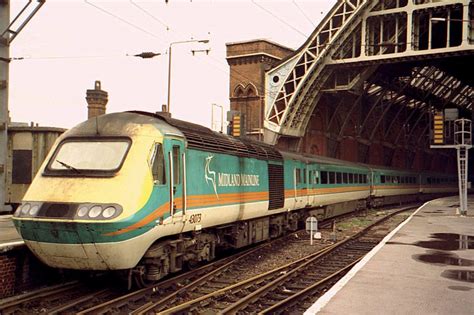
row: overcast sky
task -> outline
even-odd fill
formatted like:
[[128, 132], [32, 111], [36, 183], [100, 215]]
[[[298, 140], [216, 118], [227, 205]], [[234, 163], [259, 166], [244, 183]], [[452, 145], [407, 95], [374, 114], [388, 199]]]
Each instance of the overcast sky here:
[[[172, 117], [211, 126], [211, 103], [223, 105], [227, 111], [229, 104], [229, 68], [225, 59], [225, 43], [264, 38], [294, 49], [298, 48], [337, 0], [276, 0], [270, 1], [254, 0], [172, 0], [134, 1], [100, 1], [48, 0], [33, 19], [14, 41], [11, 47], [11, 57], [24, 59], [11, 61], [10, 66], [9, 110], [13, 122], [36, 122], [43, 126], [71, 127], [87, 118], [86, 89], [93, 89], [95, 80], [101, 80], [103, 89], [109, 93], [107, 112], [133, 110], [158, 111], [167, 99], [168, 46], [170, 42], [194, 39], [209, 39], [209, 44], [187, 44], [173, 45], [172, 60], [171, 107]], [[144, 51], [152, 51], [163, 54], [150, 60], [128, 56]], [[11, 0], [11, 20], [27, 1]], [[209, 55], [202, 53], [191, 54], [192, 50], [211, 49]]]

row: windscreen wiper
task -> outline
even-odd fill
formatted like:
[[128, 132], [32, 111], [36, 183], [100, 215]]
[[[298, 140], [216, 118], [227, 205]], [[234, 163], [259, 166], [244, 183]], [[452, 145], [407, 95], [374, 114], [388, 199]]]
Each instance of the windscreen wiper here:
[[57, 162], [63, 166], [70, 170], [72, 170], [79, 174], [81, 174], [81, 172], [76, 168], [72, 166], [57, 159], [56, 158], [56, 162]]

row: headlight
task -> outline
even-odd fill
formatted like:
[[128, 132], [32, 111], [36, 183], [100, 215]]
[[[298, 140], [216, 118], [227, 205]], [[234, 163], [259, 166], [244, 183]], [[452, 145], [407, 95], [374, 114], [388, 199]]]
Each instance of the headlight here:
[[93, 206], [89, 211], [89, 217], [91, 218], [95, 218], [99, 216], [102, 210], [102, 207], [98, 206]]
[[21, 205], [21, 210], [22, 214], [26, 215], [30, 209], [31, 207], [29, 203], [24, 204], [22, 207]]
[[105, 219], [110, 219], [118, 216], [122, 211], [122, 207], [117, 204], [104, 204], [86, 203], [78, 204], [75, 213], [74, 218], [82, 220], [92, 219], [96, 220]]
[[89, 209], [87, 206], [81, 206], [78, 211], [77, 214], [80, 217], [84, 217], [87, 213]]
[[39, 205], [33, 205], [29, 211], [29, 215], [31, 216], [35, 216], [38, 212], [40, 208]]
[[114, 215], [116, 211], [115, 207], [110, 206], [108, 207], [102, 212], [102, 216], [105, 218], [109, 218], [113, 216]]

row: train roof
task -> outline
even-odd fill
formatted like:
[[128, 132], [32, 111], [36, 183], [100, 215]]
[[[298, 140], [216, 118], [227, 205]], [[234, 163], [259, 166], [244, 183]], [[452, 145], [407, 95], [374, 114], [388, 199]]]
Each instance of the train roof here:
[[[373, 165], [347, 161], [337, 159], [323, 156], [309, 155], [279, 150], [272, 146], [262, 142], [241, 138], [236, 138], [222, 133], [216, 132], [204, 126], [169, 117], [162, 113], [153, 113], [141, 111], [130, 111], [126, 113], [132, 113], [155, 118], [164, 122], [180, 131], [186, 137], [188, 148], [206, 151], [235, 155], [239, 156], [266, 160], [281, 161], [285, 158], [289, 158], [302, 161], [343, 166], [364, 169], [369, 169], [379, 171], [388, 171], [408, 173], [419, 173], [415, 171], [392, 167], [388, 167], [377, 165]], [[424, 173], [432, 175], [435, 173], [429, 172]]]
[[289, 158], [306, 162], [316, 162], [322, 164], [340, 165], [340, 166], [360, 168], [368, 168], [368, 166], [360, 163], [351, 162], [323, 156], [301, 154], [294, 152], [280, 151], [285, 158]]
[[213, 131], [206, 127], [192, 123], [168, 117], [159, 113], [153, 113], [138, 111], [131, 111], [134, 113], [156, 118], [166, 122], [183, 133], [187, 141], [188, 148], [219, 153], [230, 154], [244, 157], [278, 161], [282, 161], [283, 159], [279, 151], [267, 144], [251, 140], [231, 137], [225, 134]]

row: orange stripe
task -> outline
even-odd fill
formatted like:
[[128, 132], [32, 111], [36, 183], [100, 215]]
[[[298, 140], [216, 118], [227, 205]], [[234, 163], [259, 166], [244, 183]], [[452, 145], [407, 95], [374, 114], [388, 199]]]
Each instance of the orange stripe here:
[[138, 222], [125, 228], [121, 229], [117, 231], [104, 234], [106, 236], [111, 236], [123, 234], [137, 229], [142, 227], [151, 222], [155, 220], [159, 217], [163, 215], [169, 208], [169, 202], [166, 203], [159, 207], [150, 214]]
[[[202, 207], [211, 205], [222, 204], [224, 200], [227, 203], [233, 203], [253, 201], [263, 201], [268, 199], [268, 192], [249, 192], [240, 194], [236, 193], [222, 195], [224, 198], [217, 199], [215, 195], [193, 195], [188, 197], [188, 201], [187, 203], [188, 207], [195, 207], [200, 206]], [[123, 234], [135, 230], [144, 226], [155, 220], [166, 213], [169, 209], [169, 201], [155, 210], [150, 214], [138, 222], [125, 228], [121, 229], [117, 231], [104, 234], [106, 236], [111, 236]], [[182, 197], [175, 198], [175, 202], [181, 205], [175, 210], [182, 210], [182, 201]], [[205, 200], [201, 200], [201, 196], [205, 197]], [[213, 196], [214, 200], [210, 200]]]

